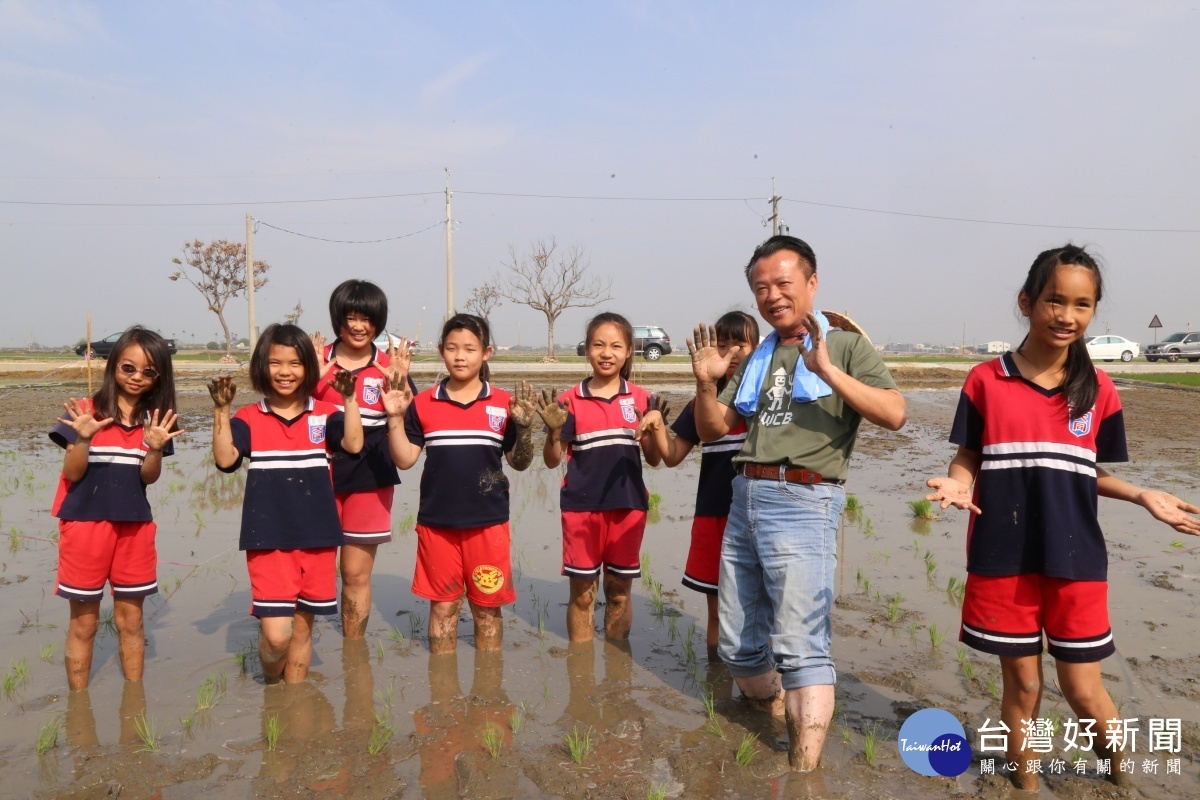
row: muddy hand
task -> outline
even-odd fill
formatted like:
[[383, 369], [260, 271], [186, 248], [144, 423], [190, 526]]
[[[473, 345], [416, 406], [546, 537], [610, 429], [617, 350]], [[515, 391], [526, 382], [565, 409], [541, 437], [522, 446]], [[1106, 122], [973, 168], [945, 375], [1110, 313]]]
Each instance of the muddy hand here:
[[1157, 519], [1172, 527], [1178, 532], [1191, 535], [1200, 535], [1200, 520], [1190, 515], [1200, 513], [1200, 509], [1168, 493], [1155, 490], [1149, 490], [1142, 493], [1139, 497], [1139, 502]]
[[325, 347], [326, 343], [325, 337], [320, 331], [315, 331], [310, 336], [312, 342], [317, 354], [319, 360], [323, 365], [326, 361]]
[[521, 381], [515, 388], [509, 404], [510, 415], [514, 423], [520, 427], [529, 427], [532, 423], [537, 412], [536, 401], [536, 392], [527, 382]]
[[537, 411], [549, 429], [558, 430], [562, 428], [567, 419], [568, 413], [566, 408], [557, 402], [557, 388], [543, 389], [537, 399]]
[[143, 438], [148, 448], [153, 451], [161, 451], [165, 446], [167, 442], [182, 434], [184, 430], [180, 429], [173, 431], [171, 430], [178, 420], [178, 415], [170, 409], [160, 418], [158, 409], [154, 409], [152, 413], [148, 412], [143, 424]]
[[355, 379], [353, 374], [349, 371], [339, 367], [335, 369], [330, 385], [345, 399], [349, 399], [355, 395]]
[[207, 387], [215, 407], [219, 409], [230, 406], [234, 398], [236, 391], [236, 386], [231, 375], [222, 375], [214, 378], [208, 383]]
[[646, 436], [657, 430], [665, 424], [665, 418], [657, 408], [652, 407], [643, 414], [640, 410], [634, 408], [635, 415], [638, 420], [638, 425], [634, 432], [635, 440], [640, 442]]
[[721, 356], [716, 346], [716, 332], [713, 326], [702, 323], [694, 329], [692, 338], [686, 340], [688, 351], [691, 357], [693, 373], [698, 383], [713, 383], [725, 375], [733, 358], [732, 352]]
[[388, 355], [389, 359], [389, 368], [395, 368], [405, 375], [409, 375], [413, 351], [416, 344], [403, 336], [398, 339], [394, 338], [389, 339]]
[[112, 418], [102, 421], [97, 421], [89, 408], [85, 409], [73, 396], [64, 406], [67, 414], [58, 421], [70, 426], [81, 440], [89, 440], [98, 432], [112, 425], [116, 421]]
[[669, 421], [670, 406], [666, 399], [661, 395], [652, 395], [648, 407], [648, 411], [658, 411], [661, 416], [664, 423]]
[[413, 397], [408, 381], [407, 376], [397, 370], [393, 370], [390, 374], [385, 375], [385, 390], [381, 399], [384, 408], [389, 417], [403, 416], [411, 404]]
[[944, 510], [953, 505], [957, 508], [981, 514], [981, 510], [971, 501], [970, 488], [958, 481], [948, 477], [937, 477], [927, 480], [927, 485], [936, 490], [927, 495], [925, 499], [931, 502], [940, 502], [940, 508]]
[[810, 313], [805, 317], [805, 327], [810, 339], [810, 344], [806, 346], [802, 336], [798, 343], [799, 350], [807, 369], [815, 375], [820, 376], [827, 374], [829, 369], [832, 365], [829, 359], [827, 347], [818, 321], [814, 314]]

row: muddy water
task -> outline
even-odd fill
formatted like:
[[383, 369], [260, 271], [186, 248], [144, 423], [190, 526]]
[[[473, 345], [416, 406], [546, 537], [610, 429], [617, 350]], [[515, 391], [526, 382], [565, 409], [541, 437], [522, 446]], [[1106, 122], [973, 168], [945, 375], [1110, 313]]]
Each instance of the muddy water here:
[[[558, 472], [538, 468], [512, 476], [514, 552], [519, 599], [506, 613], [504, 650], [499, 655], [474, 652], [468, 615], [461, 622], [458, 655], [430, 657], [422, 639], [429, 605], [409, 592], [416, 544], [411, 528], [417, 472], [408, 474], [397, 498], [395, 542], [381, 548], [375, 571], [374, 606], [366, 642], [344, 643], [334, 622], [319, 622], [310, 681], [298, 686], [264, 686], [257, 675], [248, 581], [237, 545], [240, 479], [216, 474], [209, 459], [205, 398], [195, 389], [186, 396], [188, 436], [150, 496], [159, 526], [160, 594], [147, 600], [147, 664], [144, 684], [126, 684], [119, 673], [114, 632], [101, 630], [89, 692], [67, 694], [61, 661], [67, 603], [51, 595], [55, 566], [54, 521], [46, 514], [61, 460], [44, 435], [57, 395], [32, 388], [8, 397], [1, 468], [0, 632], [5, 666], [24, 661], [29, 673], [0, 698], [0, 761], [7, 797], [71, 797], [421, 797], [646, 796], [653, 787], [672, 797], [871, 797], [1008, 796], [1004, 783], [973, 768], [956, 780], [924, 778], [906, 768], [896, 752], [895, 731], [914, 710], [934, 706], [949, 709], [971, 728], [998, 716], [996, 660], [971, 652], [961, 666], [955, 641], [959, 610], [946, 581], [963, 579], [965, 517], [953, 510], [930, 522], [914, 522], [905, 503], [921, 496], [924, 477], [941, 473], [952, 449], [944, 443], [958, 389], [909, 390], [910, 425], [900, 434], [864, 429], [848, 488], [862, 509], [845, 520], [835, 630], [839, 707], [821, 771], [799, 779], [787, 776], [783, 723], [748, 711], [721, 666], [709, 663], [704, 646], [704, 598], [680, 587], [698, 461], [648, 473], [649, 488], [663, 499], [643, 545], [651, 576], [663, 585], [659, 609], [645, 580], [636, 585], [634, 633], [628, 643], [568, 644], [557, 510]], [[1104, 663], [1105, 679], [1124, 716], [1141, 720], [1140, 757], [1150, 717], [1183, 719], [1182, 775], [1168, 775], [1160, 752], [1157, 775], [1137, 776], [1146, 797], [1200, 797], [1196, 758], [1200, 743], [1196, 540], [1182, 538], [1128, 504], [1100, 501], [1111, 552], [1112, 613], [1119, 653]], [[1162, 418], [1200, 419], [1200, 400], [1149, 390], [1124, 390], [1134, 462], [1119, 473], [1197, 499], [1196, 434], [1162, 428]], [[1094, 777], [1048, 776], [1040, 796], [1072, 798], [1122, 796]], [[1046, 716], [1070, 717], [1047, 664]], [[37, 733], [47, 724], [62, 723], [55, 748], [37, 756]], [[223, 677], [212, 708], [197, 711], [204, 682]], [[734, 751], [747, 735], [758, 736], [749, 766], [737, 764]], [[871, 730], [886, 738], [872, 765], [864, 759], [865, 739]], [[136, 723], [148, 719], [159, 749], [148, 752]], [[563, 739], [576, 733], [588, 752], [574, 762]], [[701, 697], [712, 692], [716, 722], [709, 722]], [[947, 637], [938, 647], [930, 643], [933, 626]]]

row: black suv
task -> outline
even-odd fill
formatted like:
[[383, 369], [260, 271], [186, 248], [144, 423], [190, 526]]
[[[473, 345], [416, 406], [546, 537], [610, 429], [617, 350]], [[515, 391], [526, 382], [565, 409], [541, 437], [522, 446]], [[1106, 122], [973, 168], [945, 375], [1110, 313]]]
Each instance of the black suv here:
[[[635, 354], [643, 355], [647, 360], [656, 361], [672, 352], [671, 340], [662, 327], [652, 326], [633, 326]], [[586, 341], [580, 341], [577, 346], [577, 355], [584, 356], [586, 349]]]
[[[91, 342], [91, 350], [94, 356], [107, 359], [116, 343], [124, 333], [120, 332], [111, 335], [103, 339]], [[175, 340], [171, 339], [166, 339], [169, 354], [174, 355], [177, 351]], [[75, 349], [76, 355], [83, 356], [88, 351], [84, 344], [80, 344]]]

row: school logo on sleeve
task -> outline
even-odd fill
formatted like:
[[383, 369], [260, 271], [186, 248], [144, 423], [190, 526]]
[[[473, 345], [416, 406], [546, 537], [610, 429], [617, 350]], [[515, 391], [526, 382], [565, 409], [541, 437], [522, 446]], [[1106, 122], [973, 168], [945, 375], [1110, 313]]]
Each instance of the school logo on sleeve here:
[[619, 402], [624, 420], [629, 423], [635, 423], [637, 420], [636, 409], [635, 405], [636, 401], [634, 397], [622, 397]]
[[1088, 435], [1091, 431], [1094, 411], [1090, 410], [1083, 415], [1075, 419], [1069, 421], [1069, 429], [1072, 434], [1077, 437], [1082, 437]]
[[505, 585], [505, 577], [503, 572], [497, 567], [487, 564], [476, 566], [472, 572], [472, 580], [477, 589], [484, 594], [493, 594], [499, 591]]
[[502, 428], [505, 420], [508, 414], [508, 409], [504, 407], [487, 405], [486, 410], [488, 417], [489, 425], [493, 431], [499, 432]]
[[308, 419], [308, 428], [310, 441], [315, 444], [320, 444], [324, 442], [326, 437], [326, 427], [327, 415], [310, 415]]
[[362, 396], [364, 404], [373, 405], [378, 404], [380, 399], [383, 382], [383, 378], [363, 378]]

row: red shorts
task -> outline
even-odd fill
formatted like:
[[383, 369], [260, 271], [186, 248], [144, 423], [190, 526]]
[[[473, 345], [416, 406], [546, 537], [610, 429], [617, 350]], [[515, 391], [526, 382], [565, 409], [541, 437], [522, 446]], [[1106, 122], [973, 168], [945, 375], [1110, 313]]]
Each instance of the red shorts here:
[[156, 574], [157, 557], [155, 545], [156, 524], [151, 521], [137, 522], [81, 521], [59, 520], [59, 562], [55, 594], [74, 601], [99, 602], [102, 598], [105, 582], [111, 583], [113, 597], [144, 597], [158, 593]]
[[682, 584], [690, 589], [710, 595], [716, 595], [723, 535], [728, 517], [696, 516], [693, 521], [691, 532], [691, 541]]
[[1107, 607], [1107, 582], [1060, 579], [1033, 573], [1013, 576], [992, 576], [968, 575], [962, 612], [961, 641], [977, 650], [1003, 656], [1041, 655], [1043, 647], [1043, 631], [1048, 642], [1048, 651], [1055, 658], [1066, 662], [1083, 663], [1098, 661], [1116, 652]]
[[334, 495], [343, 531], [343, 544], [384, 544], [392, 541], [392, 526], [391, 515], [394, 492], [394, 486], [388, 486], [375, 489]]
[[562, 511], [563, 551], [563, 574], [578, 580], [594, 580], [599, 577], [602, 565], [608, 574], [621, 578], [633, 579], [640, 576], [640, 548], [646, 526], [647, 511], [634, 509], [613, 509], [597, 511]]
[[418, 523], [415, 528], [418, 536], [418, 551], [412, 586], [413, 593], [435, 602], [450, 602], [460, 599], [465, 591], [469, 601], [479, 606], [497, 607], [515, 602], [516, 593], [512, 578], [510, 551], [511, 540], [508, 521], [490, 526], [462, 529], [433, 528]]
[[246, 550], [247, 565], [251, 583], [252, 605], [250, 614], [257, 617], [291, 616], [300, 611], [318, 615], [333, 615], [337, 613], [336, 585], [336, 547], [325, 547], [290, 550]]

